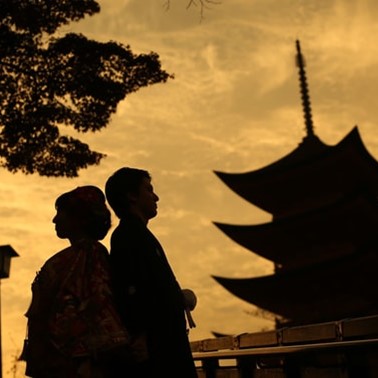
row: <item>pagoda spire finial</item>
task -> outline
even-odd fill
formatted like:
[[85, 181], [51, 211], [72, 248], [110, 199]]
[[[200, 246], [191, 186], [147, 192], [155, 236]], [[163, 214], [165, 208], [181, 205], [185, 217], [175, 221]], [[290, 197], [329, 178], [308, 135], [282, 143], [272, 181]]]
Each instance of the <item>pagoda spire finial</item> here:
[[311, 137], [314, 136], [314, 130], [311, 111], [311, 107], [308, 87], [307, 82], [305, 68], [304, 70], [305, 64], [304, 59], [301, 52], [300, 44], [299, 40], [296, 40], [297, 58], [297, 65], [299, 68], [300, 87], [304, 114], [307, 137]]

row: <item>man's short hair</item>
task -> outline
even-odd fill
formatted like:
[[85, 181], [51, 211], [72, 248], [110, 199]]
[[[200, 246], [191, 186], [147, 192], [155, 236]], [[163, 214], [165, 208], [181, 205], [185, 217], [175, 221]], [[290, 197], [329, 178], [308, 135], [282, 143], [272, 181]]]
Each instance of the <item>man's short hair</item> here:
[[108, 179], [105, 185], [105, 192], [107, 200], [109, 204], [118, 218], [121, 218], [129, 212], [128, 194], [138, 194], [142, 183], [145, 178], [150, 179], [152, 178], [148, 171], [135, 168], [123, 167], [112, 174]]

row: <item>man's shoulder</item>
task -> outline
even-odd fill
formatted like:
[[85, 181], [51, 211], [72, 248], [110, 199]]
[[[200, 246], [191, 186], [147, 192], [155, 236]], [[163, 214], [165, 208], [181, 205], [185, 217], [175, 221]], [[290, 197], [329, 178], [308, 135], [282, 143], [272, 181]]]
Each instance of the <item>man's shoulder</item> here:
[[138, 222], [132, 219], [121, 219], [116, 227], [113, 232], [113, 235], [122, 234], [130, 234], [141, 233], [146, 232], [146, 228]]
[[128, 220], [121, 219], [119, 223], [112, 233], [111, 238], [111, 243], [130, 242], [135, 241], [143, 238], [147, 231], [146, 228], [141, 227], [138, 223]]
[[127, 219], [125, 220], [122, 219], [114, 230], [111, 236], [111, 251], [117, 249], [123, 249], [129, 247], [141, 249], [141, 248], [146, 249], [154, 247], [155, 243], [155, 240], [152, 234], [144, 224], [140, 222], [134, 222], [132, 219], [131, 221]]

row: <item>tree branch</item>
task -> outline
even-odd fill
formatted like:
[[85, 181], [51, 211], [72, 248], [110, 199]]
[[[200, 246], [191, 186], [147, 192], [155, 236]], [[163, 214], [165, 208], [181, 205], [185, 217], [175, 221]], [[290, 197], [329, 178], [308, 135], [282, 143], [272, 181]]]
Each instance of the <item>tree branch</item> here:
[[[211, 4], [212, 5], [217, 5], [221, 4], [221, 0], [188, 0], [187, 4], [186, 9], [188, 9], [195, 6], [195, 7], [199, 6], [200, 7], [200, 11], [201, 19], [205, 18], [204, 17], [204, 13], [205, 9], [210, 9]], [[164, 4], [165, 9], [169, 11], [171, 2], [170, 0], [166, 0]]]

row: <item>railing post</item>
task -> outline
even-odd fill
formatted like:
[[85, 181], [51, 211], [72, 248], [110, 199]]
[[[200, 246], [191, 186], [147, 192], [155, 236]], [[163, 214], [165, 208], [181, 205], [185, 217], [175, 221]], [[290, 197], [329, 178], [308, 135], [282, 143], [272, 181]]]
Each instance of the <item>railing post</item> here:
[[256, 359], [251, 356], [247, 357], [238, 358], [237, 361], [237, 366], [240, 374], [239, 375], [240, 378], [250, 378], [254, 376], [254, 374], [256, 367]]
[[203, 361], [202, 362], [202, 366], [206, 376], [206, 378], [216, 378], [216, 371], [219, 367], [219, 364], [218, 359], [207, 359]]
[[283, 371], [286, 377], [295, 378], [301, 378], [301, 369], [303, 361], [300, 363], [302, 359], [297, 356], [291, 357], [293, 356], [287, 356], [284, 358]]

